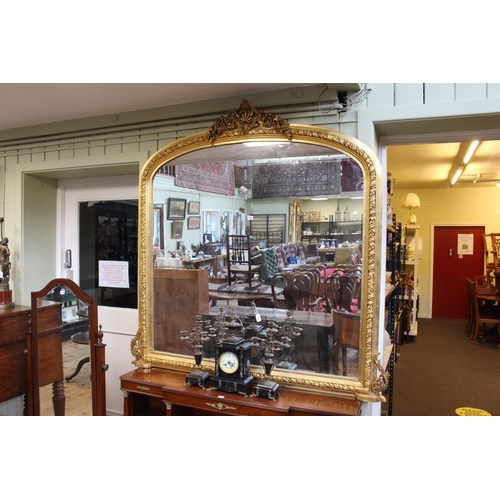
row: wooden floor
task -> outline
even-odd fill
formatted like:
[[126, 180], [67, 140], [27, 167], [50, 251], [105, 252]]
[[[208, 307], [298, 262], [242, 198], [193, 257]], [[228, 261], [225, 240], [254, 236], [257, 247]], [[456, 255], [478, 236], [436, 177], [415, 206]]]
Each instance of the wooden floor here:
[[[92, 410], [91, 386], [90, 381], [90, 363], [86, 363], [82, 368], [78, 375], [70, 381], [65, 383], [66, 409], [66, 416], [92, 416]], [[69, 340], [63, 343], [63, 357], [65, 377], [72, 375], [81, 359], [89, 356], [89, 346], [75, 343]], [[52, 384], [41, 388], [41, 416], [54, 416], [52, 404]]]

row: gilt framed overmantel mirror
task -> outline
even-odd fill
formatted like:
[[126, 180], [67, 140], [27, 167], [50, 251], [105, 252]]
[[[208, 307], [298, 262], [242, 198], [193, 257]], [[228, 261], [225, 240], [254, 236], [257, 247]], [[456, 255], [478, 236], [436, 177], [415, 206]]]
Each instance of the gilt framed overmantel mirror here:
[[[334, 331], [332, 311], [324, 305], [315, 313], [324, 327], [320, 335], [315, 329], [294, 342], [295, 362], [290, 370], [286, 364], [276, 365], [270, 377], [282, 386], [311, 391], [332, 392], [365, 401], [381, 401], [385, 375], [381, 367], [381, 354], [378, 349], [382, 215], [382, 178], [380, 165], [374, 153], [359, 140], [337, 131], [321, 127], [289, 123], [277, 116], [259, 111], [244, 100], [239, 109], [221, 117], [206, 131], [177, 140], [154, 153], [142, 168], [139, 185], [139, 328], [130, 346], [137, 369], [161, 368], [189, 373], [194, 365], [191, 349], [180, 341], [181, 333], [172, 319], [180, 314], [178, 304], [184, 298], [173, 291], [166, 298], [155, 282], [154, 252], [152, 244], [158, 205], [168, 206], [168, 198], [181, 198], [200, 205], [201, 225], [193, 234], [184, 220], [183, 239], [207, 245], [209, 257], [216, 257], [222, 246], [222, 253], [217, 260], [217, 275], [211, 267], [195, 286], [206, 287], [210, 279], [224, 276], [224, 234], [249, 234], [255, 248], [268, 249], [291, 242], [302, 242], [307, 256], [323, 263], [325, 282], [335, 265], [330, 253], [337, 259], [357, 253], [360, 272], [359, 304], [353, 312], [358, 316], [359, 332], [348, 351], [354, 362], [349, 370], [338, 369], [330, 358], [334, 353], [341, 358], [343, 349], [338, 343], [339, 330]], [[201, 368], [210, 373], [214, 371], [214, 354], [207, 348]], [[262, 365], [252, 361], [251, 371], [257, 381], [265, 376]], [[272, 316], [278, 308], [274, 302], [270, 307], [258, 307], [260, 316]], [[218, 301], [218, 306], [228, 315], [234, 301]], [[192, 319], [193, 327], [195, 322], [197, 296], [193, 304]], [[169, 320], [174, 325], [168, 332], [162, 325]], [[167, 240], [171, 222], [165, 219]], [[310, 198], [324, 198], [321, 206]], [[164, 245], [173, 247], [175, 243], [167, 241]], [[305, 332], [309, 325], [300, 325]]]

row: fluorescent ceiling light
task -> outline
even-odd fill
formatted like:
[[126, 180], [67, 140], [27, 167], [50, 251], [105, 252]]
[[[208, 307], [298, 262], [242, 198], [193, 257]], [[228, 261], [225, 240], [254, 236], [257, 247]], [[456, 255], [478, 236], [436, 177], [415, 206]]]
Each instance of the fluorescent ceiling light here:
[[456, 171], [453, 177], [450, 182], [451, 185], [454, 185], [457, 181], [458, 179], [461, 175], [464, 169], [463, 167], [459, 167]]
[[310, 198], [310, 200], [315, 201], [321, 201], [328, 200], [328, 198], [326, 197], [312, 197], [314, 198]]
[[477, 140], [472, 142], [464, 158], [463, 163], [466, 164], [468, 163], [478, 146], [479, 145], [479, 141]]

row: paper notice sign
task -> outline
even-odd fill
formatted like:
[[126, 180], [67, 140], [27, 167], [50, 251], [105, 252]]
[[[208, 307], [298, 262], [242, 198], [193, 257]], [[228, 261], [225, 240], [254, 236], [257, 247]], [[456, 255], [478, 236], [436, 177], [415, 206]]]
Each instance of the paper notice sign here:
[[129, 288], [129, 265], [128, 261], [99, 261], [99, 287], [120, 288]]

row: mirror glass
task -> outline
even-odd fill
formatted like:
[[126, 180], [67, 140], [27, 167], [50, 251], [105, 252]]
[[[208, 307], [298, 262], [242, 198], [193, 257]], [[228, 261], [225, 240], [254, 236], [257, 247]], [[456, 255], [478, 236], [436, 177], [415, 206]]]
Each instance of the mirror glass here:
[[[153, 205], [167, 206], [171, 197], [194, 201], [200, 206], [202, 220], [199, 229], [189, 229], [189, 212], [182, 231], [186, 254], [179, 257], [178, 269], [192, 270], [192, 290], [209, 289], [208, 298], [179, 284], [156, 279], [151, 247], [144, 247], [140, 279], [144, 287], [144, 307], [140, 306], [141, 323], [132, 350], [138, 366], [155, 366], [186, 370], [193, 368], [193, 345], [180, 339], [181, 331], [194, 328], [197, 313], [212, 323], [222, 314], [226, 325], [236, 322], [248, 330], [260, 328], [255, 323], [255, 310], [264, 323], [272, 321], [284, 323], [288, 310], [293, 309], [293, 324], [301, 334], [291, 339], [291, 349], [282, 354], [272, 376], [282, 383], [368, 394], [376, 370], [371, 356], [378, 312], [373, 300], [378, 292], [378, 272], [374, 264], [380, 251], [375, 225], [381, 214], [378, 163], [372, 152], [355, 139], [331, 130], [304, 126], [290, 126], [297, 138], [277, 140], [276, 136], [265, 131], [254, 136], [233, 137], [213, 143], [201, 134], [187, 138], [164, 148], [150, 158], [141, 175], [140, 202], [151, 210]], [[317, 308], [302, 312], [299, 306], [287, 304], [272, 276], [283, 268], [277, 255], [278, 269], [263, 263], [267, 250], [293, 246], [295, 255], [285, 254], [284, 269], [301, 265], [321, 266], [321, 287], [342, 264], [359, 264], [356, 299], [343, 306], [359, 319], [349, 342], [339, 343], [339, 327], [333, 325], [334, 296], [328, 301], [329, 290], [321, 291]], [[227, 297], [216, 288], [227, 279], [226, 234], [250, 234], [251, 255], [260, 251], [257, 280], [262, 284], [258, 296]], [[204, 347], [204, 362], [213, 367], [213, 347], [208, 341]], [[174, 240], [169, 240], [171, 221], [165, 219], [166, 247], [173, 246]], [[172, 264], [163, 272], [170, 280], [177, 267]], [[262, 369], [257, 354], [252, 361], [257, 375]], [[149, 228], [140, 222], [139, 233], [149, 234]], [[208, 280], [195, 272], [205, 269]], [[273, 287], [279, 296], [273, 297]]]
[[[30, 339], [30, 349], [32, 353], [29, 404], [29, 412], [35, 415], [48, 416], [82, 416], [101, 415], [105, 411], [104, 356], [104, 346], [101, 341], [103, 336], [97, 332], [97, 301], [85, 295], [74, 282], [66, 279], [56, 280], [40, 291], [32, 293], [32, 325]], [[98, 362], [103, 369], [96, 370]]]
[[[92, 396], [90, 376], [90, 356], [88, 310], [88, 304], [80, 301], [72, 294], [70, 290], [62, 286], [55, 286], [44, 298], [37, 300], [39, 330], [44, 334], [39, 337], [40, 403], [40, 416], [47, 416], [58, 415], [62, 411], [64, 416], [92, 416]], [[44, 332], [40, 325], [53, 309], [54, 319], [60, 315], [62, 330], [57, 333]], [[50, 351], [53, 355], [52, 360], [48, 355]], [[59, 367], [62, 361], [62, 373]]]

